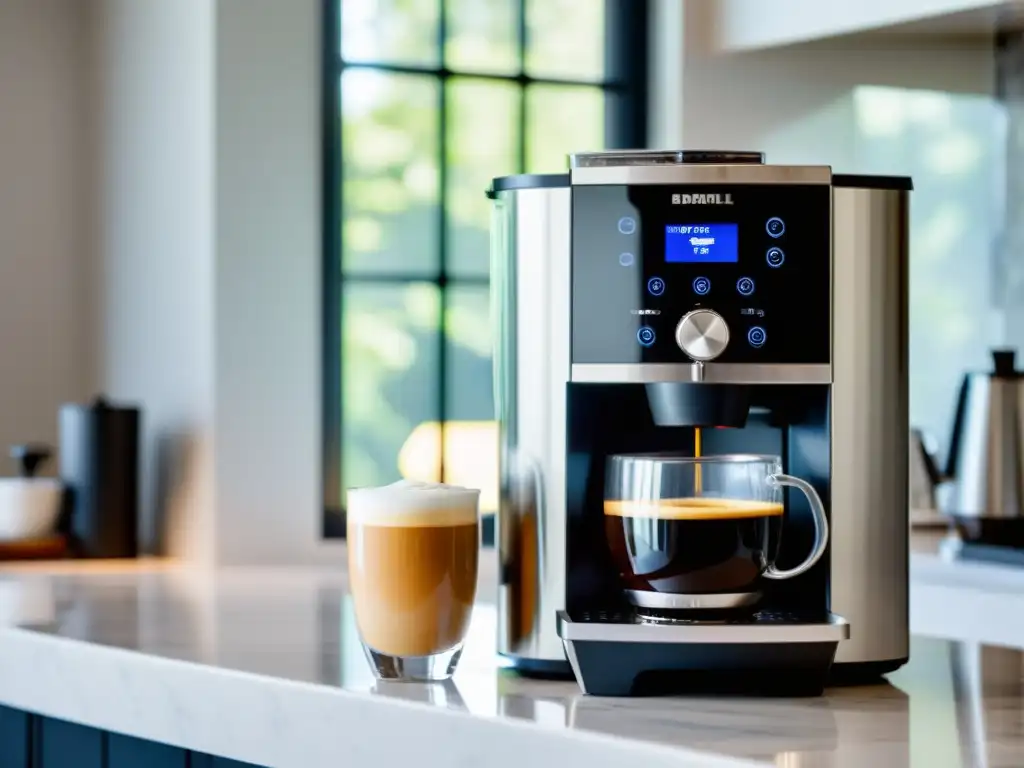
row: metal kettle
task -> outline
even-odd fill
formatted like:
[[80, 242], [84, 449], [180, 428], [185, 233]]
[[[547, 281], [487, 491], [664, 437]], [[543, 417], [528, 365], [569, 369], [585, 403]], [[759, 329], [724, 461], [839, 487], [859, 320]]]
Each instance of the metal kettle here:
[[944, 508], [945, 513], [957, 520], [966, 518], [1005, 519], [1024, 518], [1024, 372], [1015, 368], [1015, 351], [1006, 349], [993, 350], [993, 371], [968, 373], [964, 378], [960, 388], [944, 478], [952, 481]]

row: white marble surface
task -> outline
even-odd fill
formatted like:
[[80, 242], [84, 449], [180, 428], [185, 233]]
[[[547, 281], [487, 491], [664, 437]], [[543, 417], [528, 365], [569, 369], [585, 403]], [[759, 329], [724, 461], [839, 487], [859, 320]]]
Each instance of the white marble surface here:
[[493, 606], [477, 606], [467, 650], [454, 681], [447, 686], [375, 685], [359, 649], [340, 573], [266, 569], [202, 575], [164, 564], [32, 566], [0, 569], [0, 702], [35, 712], [267, 766], [310, 768], [371, 765], [462, 766], [588, 766], [705, 766], [732, 765], [999, 768], [1024, 765], [1024, 607], [1024, 574], [990, 566], [951, 566], [926, 555], [914, 555], [912, 621], [916, 631], [910, 664], [882, 685], [831, 690], [818, 699], [661, 698], [609, 699], [582, 696], [574, 683], [527, 681], [495, 668]]

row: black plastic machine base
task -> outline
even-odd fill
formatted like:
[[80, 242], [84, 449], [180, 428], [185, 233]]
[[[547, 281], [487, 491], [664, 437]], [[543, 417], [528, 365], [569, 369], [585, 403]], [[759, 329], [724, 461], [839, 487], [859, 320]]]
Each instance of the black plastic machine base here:
[[[863, 685], [875, 685], [883, 682], [884, 676], [896, 671], [908, 663], [909, 656], [897, 659], [869, 662], [843, 663], [832, 663], [828, 671], [825, 687], [851, 687]], [[504, 661], [503, 668], [508, 669], [524, 677], [540, 679], [563, 680], [574, 680], [574, 674], [568, 661], [555, 661], [528, 659], [502, 655]], [[761, 675], [764, 684], [777, 690], [786, 688], [790, 683], [784, 680], [780, 686], [768, 676]], [[700, 679], [705, 673], [699, 670], [689, 675], [690, 690], [700, 683]], [[645, 674], [639, 676], [641, 687], [648, 687], [653, 694], [658, 688], [659, 684], [649, 685], [645, 679]], [[736, 682], [741, 683], [746, 679], [742, 674]]]
[[502, 660], [502, 668], [512, 671], [524, 677], [540, 679], [563, 680], [571, 680], [574, 676], [571, 666], [567, 660], [553, 660], [526, 658], [507, 654], [499, 654]]
[[660, 643], [630, 644], [628, 655], [620, 643], [586, 642], [577, 644], [576, 654], [586, 694], [611, 697], [677, 694], [739, 694], [760, 696], [802, 697], [819, 696], [823, 693], [829, 668], [836, 650], [836, 643], [759, 644], [755, 651], [758, 658], [754, 664], [749, 658], [752, 649], [730, 644], [689, 644], [682, 646]]
[[830, 670], [827, 685], [832, 686], [852, 686], [872, 684], [877, 684], [882, 681], [882, 677], [899, 669], [909, 661], [909, 656], [898, 659], [868, 662], [860, 662], [834, 663]]
[[559, 621], [559, 632], [581, 688], [586, 694], [613, 697], [676, 694], [736, 694], [791, 697], [820, 696], [826, 686], [839, 641], [848, 636], [849, 627], [840, 617], [830, 616], [811, 621], [774, 615], [721, 624], [658, 625], [644, 624], [631, 617], [584, 617], [575, 622], [562, 612]]

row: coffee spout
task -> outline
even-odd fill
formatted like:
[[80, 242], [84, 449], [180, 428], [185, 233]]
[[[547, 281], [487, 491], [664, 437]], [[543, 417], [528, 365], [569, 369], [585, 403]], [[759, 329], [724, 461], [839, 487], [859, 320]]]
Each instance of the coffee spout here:
[[[655, 424], [659, 426], [726, 427], [743, 427], [746, 423], [750, 407], [750, 388], [742, 385], [708, 383], [699, 380], [690, 383], [676, 382], [649, 383], [645, 385], [648, 404]], [[703, 364], [693, 364], [695, 369], [699, 365], [702, 373]]]

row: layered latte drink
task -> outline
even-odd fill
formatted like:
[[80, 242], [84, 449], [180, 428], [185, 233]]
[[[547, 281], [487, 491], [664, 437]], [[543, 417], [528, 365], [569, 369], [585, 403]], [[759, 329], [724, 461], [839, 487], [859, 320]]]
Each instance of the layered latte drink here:
[[402, 481], [388, 486], [350, 490], [348, 494], [347, 531], [350, 589], [361, 640], [374, 673], [381, 679], [440, 680], [450, 677], [457, 663], [470, 620], [476, 589], [480, 537], [478, 507], [479, 491], [450, 485]]

